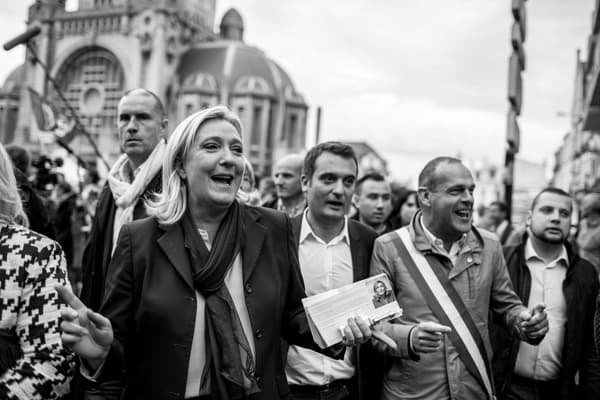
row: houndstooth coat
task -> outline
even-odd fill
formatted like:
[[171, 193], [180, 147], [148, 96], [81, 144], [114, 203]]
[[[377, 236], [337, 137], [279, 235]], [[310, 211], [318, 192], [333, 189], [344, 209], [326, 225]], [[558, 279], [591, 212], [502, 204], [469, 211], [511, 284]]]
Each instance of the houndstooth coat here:
[[0, 376], [0, 399], [57, 399], [69, 391], [69, 383], [74, 371], [74, 356], [69, 350], [63, 347], [60, 337], [59, 325], [60, 311], [66, 305], [60, 304], [54, 285], [69, 285], [67, 278], [66, 264], [63, 252], [58, 244], [42, 235], [21, 226], [0, 224], [0, 329], [15, 335], [22, 354], [15, 364]]

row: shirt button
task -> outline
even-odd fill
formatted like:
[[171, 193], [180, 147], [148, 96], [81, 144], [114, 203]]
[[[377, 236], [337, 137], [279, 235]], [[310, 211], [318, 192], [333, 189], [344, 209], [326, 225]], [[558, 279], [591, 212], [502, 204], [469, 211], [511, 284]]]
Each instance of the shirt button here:
[[245, 285], [245, 289], [248, 294], [251, 294], [253, 290], [251, 285], [249, 283]]
[[258, 329], [255, 331], [255, 335], [257, 339], [258, 339], [262, 338], [263, 334], [262, 330], [261, 329]]

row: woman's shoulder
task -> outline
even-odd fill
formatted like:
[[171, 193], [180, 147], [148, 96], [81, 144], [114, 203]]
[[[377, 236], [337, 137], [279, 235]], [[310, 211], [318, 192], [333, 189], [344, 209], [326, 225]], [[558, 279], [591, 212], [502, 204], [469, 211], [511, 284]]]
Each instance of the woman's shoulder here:
[[10, 224], [2, 226], [2, 235], [0, 235], [0, 246], [3, 250], [2, 252], [9, 250], [12, 252], [17, 251], [21, 252], [25, 254], [38, 253], [44, 249], [59, 247], [58, 243], [42, 234], [41, 234], [23, 226]]
[[244, 213], [248, 216], [253, 217], [261, 222], [262, 224], [270, 226], [276, 226], [287, 227], [288, 223], [288, 219], [285, 214], [279, 211], [272, 209], [264, 207], [258, 206], [252, 206], [247, 204], [243, 206], [244, 208]]
[[133, 221], [127, 224], [131, 232], [132, 231], [138, 231], [147, 232], [150, 230], [156, 229], [159, 225], [157, 218], [153, 216], [149, 216], [147, 217], [141, 218]]

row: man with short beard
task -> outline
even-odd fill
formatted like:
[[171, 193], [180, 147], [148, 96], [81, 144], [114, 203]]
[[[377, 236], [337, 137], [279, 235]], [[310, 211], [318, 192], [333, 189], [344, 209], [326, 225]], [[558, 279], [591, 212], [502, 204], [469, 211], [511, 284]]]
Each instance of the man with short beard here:
[[515, 338], [509, 338], [506, 331], [494, 325], [493, 342], [495, 358], [493, 363], [499, 399], [600, 399], [600, 361], [593, 342], [593, 319], [599, 284], [595, 270], [591, 264], [577, 255], [567, 241], [571, 221], [572, 199], [565, 191], [555, 188], [546, 188], [535, 197], [527, 221], [527, 229], [517, 245], [505, 247], [504, 252], [509, 272], [514, 288], [525, 304], [545, 303], [549, 323], [549, 332], [536, 348]]

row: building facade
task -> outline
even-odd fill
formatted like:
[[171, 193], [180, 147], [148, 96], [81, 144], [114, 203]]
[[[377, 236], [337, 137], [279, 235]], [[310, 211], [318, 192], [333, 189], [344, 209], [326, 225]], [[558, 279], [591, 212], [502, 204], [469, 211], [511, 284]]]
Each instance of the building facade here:
[[[27, 49], [26, 61], [9, 76], [0, 90], [0, 140], [4, 143], [17, 143], [38, 152], [47, 136], [39, 131], [32, 114], [28, 88], [32, 88], [69, 116], [71, 111], [60, 100], [61, 93], [110, 164], [120, 153], [117, 137], [116, 118], [118, 100], [127, 89], [143, 87], [153, 91], [162, 99], [168, 112], [170, 129], [192, 112], [218, 104], [226, 104], [239, 115], [243, 123], [246, 153], [259, 175], [270, 174], [272, 162], [284, 154], [304, 149], [308, 106], [285, 70], [258, 48], [244, 43], [244, 25], [241, 15], [233, 8], [224, 14], [217, 33], [214, 28], [216, 0], [80, 0], [77, 11], [66, 11], [64, 0], [36, 0], [29, 10], [27, 27], [40, 26], [41, 34], [31, 41], [41, 62], [47, 65], [58, 86], [59, 90], [45, 77], [45, 72], [39, 63], [32, 62], [33, 53]], [[94, 159], [93, 149], [84, 135], [77, 135], [70, 144], [77, 154], [88, 160]]]
[[[547, 186], [548, 180], [546, 177], [546, 164], [533, 162], [516, 157], [514, 162], [512, 208], [511, 221], [515, 227], [524, 226], [534, 196]], [[480, 210], [481, 208], [489, 206], [492, 202], [499, 200], [504, 201], [505, 179], [509, 179], [504, 169], [498, 165], [484, 163], [472, 166], [472, 170], [476, 185], [475, 194], [475, 209]]]
[[580, 50], [576, 52], [576, 65], [571, 116], [570, 130], [565, 136], [560, 147], [555, 153], [555, 162], [553, 178], [553, 184], [562, 188], [574, 194], [584, 193], [592, 190], [600, 191], [600, 44], [598, 40], [600, 33], [600, 3], [596, 1], [596, 7], [592, 14], [592, 30], [588, 38], [587, 53], [587, 59], [582, 58]]

